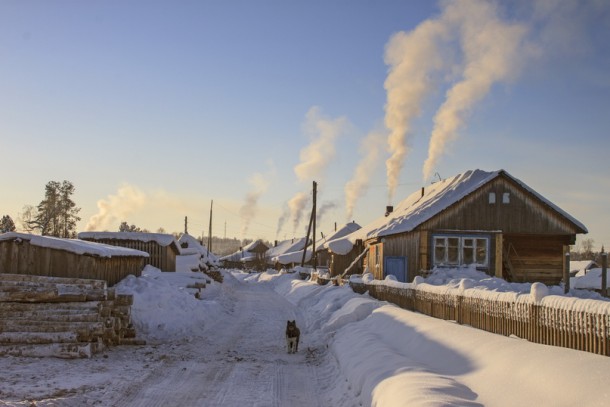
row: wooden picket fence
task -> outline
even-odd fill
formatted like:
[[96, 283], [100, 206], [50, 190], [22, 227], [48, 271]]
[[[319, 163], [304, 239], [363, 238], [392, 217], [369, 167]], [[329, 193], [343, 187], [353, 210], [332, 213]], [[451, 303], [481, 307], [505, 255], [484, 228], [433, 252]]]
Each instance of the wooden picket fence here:
[[558, 307], [555, 300], [533, 302], [529, 294], [506, 293], [486, 294], [481, 296], [467, 295], [465, 291], [446, 289], [430, 290], [382, 285], [361, 283], [351, 281], [350, 285], [353, 291], [362, 294], [368, 292], [371, 297], [398, 305], [404, 309], [417, 312], [440, 319], [449, 320], [493, 333], [508, 336], [515, 336], [536, 343], [562, 347], [610, 356], [610, 303], [593, 300], [570, 299]]

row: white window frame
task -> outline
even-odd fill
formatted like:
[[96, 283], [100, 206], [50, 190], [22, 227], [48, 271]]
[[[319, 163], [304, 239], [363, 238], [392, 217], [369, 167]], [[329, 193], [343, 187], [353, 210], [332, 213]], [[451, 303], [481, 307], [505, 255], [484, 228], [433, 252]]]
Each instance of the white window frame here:
[[[475, 235], [436, 234], [432, 236], [432, 262], [434, 266], [449, 267], [455, 267], [471, 265], [482, 267], [489, 267], [489, 260], [490, 240], [489, 236]], [[472, 263], [465, 263], [465, 250], [472, 249]], [[455, 247], [455, 241], [457, 238], [457, 258], [450, 259], [450, 249]], [[485, 259], [482, 262], [478, 261], [482, 250]]]

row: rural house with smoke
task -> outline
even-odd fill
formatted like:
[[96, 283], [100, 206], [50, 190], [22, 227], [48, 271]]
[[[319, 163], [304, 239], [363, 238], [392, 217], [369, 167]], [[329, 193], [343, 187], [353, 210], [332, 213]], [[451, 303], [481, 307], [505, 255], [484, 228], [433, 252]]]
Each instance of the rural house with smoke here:
[[[436, 267], [451, 267], [472, 266], [490, 275], [516, 282], [542, 282], [546, 284], [558, 284], [562, 279], [565, 257], [570, 245], [575, 243], [576, 234], [587, 233], [585, 226], [522, 182], [503, 170], [491, 172], [473, 170], [432, 184], [412, 194], [384, 216], [345, 238], [352, 244], [361, 239], [368, 251], [363, 264], [378, 280], [392, 274], [400, 281], [412, 281], [416, 275]], [[340, 238], [335, 244], [343, 243]]]
[[163, 271], [171, 272], [176, 271], [176, 257], [181, 254], [180, 247], [174, 236], [170, 234], [134, 232], [82, 232], [78, 234], [78, 238], [84, 240], [89, 241], [139, 250], [150, 254], [145, 263], [151, 265]]

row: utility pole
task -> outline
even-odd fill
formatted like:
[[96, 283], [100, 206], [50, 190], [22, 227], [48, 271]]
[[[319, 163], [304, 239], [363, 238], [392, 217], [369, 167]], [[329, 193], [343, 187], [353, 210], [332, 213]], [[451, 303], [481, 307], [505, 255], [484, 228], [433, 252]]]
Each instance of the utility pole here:
[[308, 228], [307, 234], [304, 246], [303, 251], [301, 266], [304, 266], [307, 247], [308, 246], [309, 238], [313, 225], [313, 239], [312, 256], [312, 260], [315, 272], [316, 268], [315, 243], [316, 208], [316, 203], [317, 183], [313, 180], [313, 205], [309, 223]]
[[601, 285], [602, 296], [606, 297], [608, 296], [607, 287], [607, 272], [608, 256], [606, 252], [605, 253], [604, 248], [602, 245], [601, 256], [602, 264]]
[[314, 271], [315, 273], [317, 266], [316, 245], [315, 246], [316, 238], [316, 204], [317, 188], [317, 184], [314, 180], [313, 183], [313, 207], [312, 211], [313, 227], [313, 239], [312, 256], [312, 260]]
[[224, 226], [224, 239], [226, 239], [226, 228], [227, 224], [225, 219]]
[[187, 216], [185, 216], [184, 225], [184, 233], [187, 234], [188, 234], [188, 221]]
[[211, 200], [210, 213], [209, 226], [208, 245], [208, 252], [212, 253], [212, 226], [213, 206], [213, 200]]

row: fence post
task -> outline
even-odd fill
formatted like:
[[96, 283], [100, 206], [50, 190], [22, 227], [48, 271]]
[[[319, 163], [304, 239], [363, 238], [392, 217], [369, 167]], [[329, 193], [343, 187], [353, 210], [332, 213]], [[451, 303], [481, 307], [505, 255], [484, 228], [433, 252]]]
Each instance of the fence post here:
[[566, 294], [569, 292], [570, 288], [570, 253], [566, 251], [565, 257], [564, 268], [563, 272], [564, 288], [564, 293]]
[[602, 263], [601, 285], [601, 290], [602, 296], [607, 297], [607, 254], [604, 250], [603, 245], [602, 247], [601, 255]]

